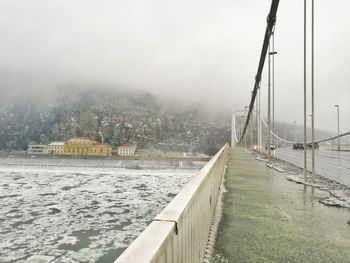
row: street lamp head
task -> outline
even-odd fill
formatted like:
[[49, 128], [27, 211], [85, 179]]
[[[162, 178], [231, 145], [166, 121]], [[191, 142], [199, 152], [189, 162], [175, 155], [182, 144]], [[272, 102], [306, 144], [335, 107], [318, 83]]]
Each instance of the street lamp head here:
[[339, 105], [337, 104], [333, 106], [335, 106], [335, 107], [339, 108]]

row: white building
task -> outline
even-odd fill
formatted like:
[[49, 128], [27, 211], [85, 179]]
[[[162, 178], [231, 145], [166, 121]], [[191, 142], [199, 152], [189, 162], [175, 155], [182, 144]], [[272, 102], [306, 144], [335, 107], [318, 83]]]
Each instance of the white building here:
[[63, 154], [64, 152], [64, 146], [65, 142], [53, 142], [48, 145], [47, 150], [49, 154]]
[[48, 152], [47, 145], [37, 144], [31, 144], [27, 146], [29, 147], [28, 148], [27, 153], [30, 154], [47, 154]]
[[123, 145], [118, 147], [118, 155], [123, 156], [133, 156], [135, 155], [136, 147], [135, 145], [129, 144], [125, 144]]

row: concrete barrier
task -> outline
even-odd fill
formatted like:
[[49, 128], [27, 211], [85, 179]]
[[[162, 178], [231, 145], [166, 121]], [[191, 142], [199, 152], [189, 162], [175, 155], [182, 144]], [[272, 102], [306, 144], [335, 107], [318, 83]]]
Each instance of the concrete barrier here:
[[153, 221], [129, 247], [124, 252], [114, 263], [190, 263], [203, 262], [209, 233], [216, 206], [220, 186], [225, 170], [227, 157], [229, 148], [226, 144], [191, 180], [183, 189]]

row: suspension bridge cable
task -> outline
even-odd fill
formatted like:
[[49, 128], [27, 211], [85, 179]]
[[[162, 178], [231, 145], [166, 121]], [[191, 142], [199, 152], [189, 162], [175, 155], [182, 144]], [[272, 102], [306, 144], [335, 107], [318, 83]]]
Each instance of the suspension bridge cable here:
[[336, 136], [335, 136], [328, 138], [320, 140], [315, 141], [315, 143], [319, 143], [332, 140], [342, 137], [349, 135], [350, 135], [350, 131], [347, 132]]
[[247, 115], [244, 128], [238, 143], [240, 143], [245, 135], [247, 128], [249, 124], [251, 114], [253, 110], [258, 88], [261, 81], [261, 77], [263, 69], [265, 62], [267, 51], [272, 31], [273, 32], [276, 21], [276, 15], [279, 3], [279, 0], [272, 0], [269, 14], [267, 18], [267, 24], [265, 32], [264, 40], [258, 67], [257, 74], [256, 73], [254, 88], [252, 92], [252, 95], [249, 107], [249, 111]]
[[[233, 132], [234, 138], [237, 144], [239, 142], [237, 134], [236, 125], [236, 114], [234, 114], [233, 117]], [[271, 130], [271, 135], [272, 135], [276, 138], [281, 141], [290, 144], [301, 143], [303, 142], [291, 141], [287, 140], [280, 137], [272, 131]], [[319, 143], [333, 140], [338, 138], [338, 135], [332, 137], [316, 140], [315, 143]], [[268, 125], [262, 115], [263, 114], [260, 114], [260, 118], [262, 121], [265, 127], [268, 128]], [[349, 135], [350, 135], [350, 131], [344, 133], [339, 135], [339, 138], [342, 137]], [[307, 144], [311, 144], [313, 142], [307, 142]]]
[[[271, 135], [272, 135], [276, 138], [286, 143], [288, 143], [293, 144], [297, 142], [295, 142], [283, 139], [276, 134], [271, 130]], [[260, 117], [266, 128], [268, 128], [268, 126], [262, 115], [260, 115]]]
[[[239, 140], [236, 133], [235, 116], [234, 117], [234, 136], [237, 143], [241, 143], [246, 133], [252, 113], [254, 106], [257, 93], [260, 85], [262, 72], [264, 67], [265, 61], [270, 40], [271, 36], [274, 31], [276, 22], [276, 16], [279, 4], [279, 0], [272, 0], [269, 14], [267, 18], [267, 24], [260, 58], [254, 86], [252, 93], [251, 100], [249, 105], [249, 109], [248, 113], [246, 117], [244, 128]], [[324, 139], [315, 141], [317, 143], [323, 142], [335, 139], [339, 137], [350, 135], [350, 131], [343, 134], [329, 138]], [[289, 141], [281, 138], [271, 131], [271, 134], [278, 139], [283, 141], [287, 143], [298, 143], [296, 142]], [[267, 126], [265, 120], [260, 116], [263, 121], [265, 126]], [[309, 142], [305, 144], [309, 144], [313, 142]]]
[[[276, 138], [283, 142], [291, 144], [298, 143], [303, 143], [301, 142], [295, 142], [287, 140], [286, 140], [280, 137], [272, 131], [271, 130], [271, 135], [272, 135]], [[338, 138], [338, 135], [332, 137], [316, 140], [315, 139], [315, 143], [319, 143], [328, 141], [333, 140]], [[262, 115], [260, 115], [260, 117], [265, 127], [268, 128], [268, 126]], [[350, 135], [350, 131], [347, 132], [339, 135], [339, 137], [343, 137], [349, 135]], [[308, 142], [305, 144], [312, 144], [312, 142]]]

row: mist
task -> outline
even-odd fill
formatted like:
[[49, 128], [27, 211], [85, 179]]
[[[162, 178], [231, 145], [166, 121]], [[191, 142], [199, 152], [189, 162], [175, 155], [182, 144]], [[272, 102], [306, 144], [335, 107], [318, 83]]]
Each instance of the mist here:
[[[218, 111], [230, 112], [248, 105], [258, 63], [270, 2], [266, 0], [238, 1], [183, 1], [154, 0], [150, 1], [98, 1], [94, 0], [59, 1], [37, 0], [30, 1], [18, 0], [0, 0], [0, 32], [2, 40], [0, 46], [0, 74], [1, 104], [14, 98], [23, 97], [41, 101], [66, 93], [88, 90], [94, 87], [101, 89], [147, 91], [169, 101], [180, 101], [187, 105]], [[315, 31], [315, 56], [316, 128], [336, 132], [334, 103], [341, 106], [341, 130], [345, 132], [350, 129], [350, 93], [347, 85], [350, 81], [348, 70], [350, 66], [350, 43], [348, 11], [350, 7], [349, 1], [339, 0], [336, 4], [319, 0], [316, 5]], [[302, 95], [303, 91], [303, 2], [282, 1], [277, 16], [275, 46], [278, 53], [275, 64], [276, 94], [276, 120], [289, 123], [296, 121], [301, 125], [303, 117]], [[265, 68], [262, 86], [262, 102], [266, 105], [267, 75]], [[311, 89], [309, 77], [307, 89]]]

